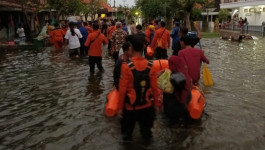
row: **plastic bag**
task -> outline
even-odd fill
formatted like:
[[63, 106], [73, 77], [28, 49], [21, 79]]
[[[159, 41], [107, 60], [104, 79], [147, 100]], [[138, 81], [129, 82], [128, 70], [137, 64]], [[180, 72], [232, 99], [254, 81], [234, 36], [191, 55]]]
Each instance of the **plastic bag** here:
[[169, 69], [165, 69], [165, 70], [158, 78], [158, 82], [157, 80], [158, 86], [163, 92], [171, 94], [174, 92], [174, 89], [170, 81], [171, 71]]
[[171, 74], [170, 81], [172, 84], [175, 90], [181, 90], [185, 88], [186, 80], [186, 78], [184, 74], [180, 72], [175, 72]]

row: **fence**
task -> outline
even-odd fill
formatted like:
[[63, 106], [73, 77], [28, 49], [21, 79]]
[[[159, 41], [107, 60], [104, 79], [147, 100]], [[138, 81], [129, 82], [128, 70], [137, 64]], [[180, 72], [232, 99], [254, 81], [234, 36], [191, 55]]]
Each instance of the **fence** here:
[[248, 34], [250, 32], [256, 32], [261, 33], [264, 38], [265, 34], [265, 25], [248, 25], [240, 27], [237, 25], [228, 25], [230, 26], [225, 26], [224, 28], [229, 30], [233, 30], [240, 31], [245, 34]]

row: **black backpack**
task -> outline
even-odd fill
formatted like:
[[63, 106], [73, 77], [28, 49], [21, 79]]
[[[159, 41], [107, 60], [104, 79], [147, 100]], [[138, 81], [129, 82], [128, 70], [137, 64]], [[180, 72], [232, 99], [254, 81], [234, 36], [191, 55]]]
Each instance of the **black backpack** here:
[[148, 65], [145, 70], [141, 71], [136, 70], [136, 69], [133, 62], [129, 62], [128, 65], [132, 72], [134, 78], [133, 81], [134, 85], [134, 89], [136, 93], [136, 100], [134, 104], [133, 103], [134, 108], [136, 106], [143, 105], [147, 103], [146, 98], [146, 93], [147, 91], [150, 87], [150, 79], [149, 75], [152, 65], [152, 61], [151, 63], [149, 60]]

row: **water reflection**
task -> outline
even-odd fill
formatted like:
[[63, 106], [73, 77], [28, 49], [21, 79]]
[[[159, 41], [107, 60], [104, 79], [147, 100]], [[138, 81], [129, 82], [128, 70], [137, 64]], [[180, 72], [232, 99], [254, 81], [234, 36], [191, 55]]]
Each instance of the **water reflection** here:
[[0, 56], [0, 149], [54, 149], [58, 150], [77, 149], [102, 149], [106, 150], [121, 149], [150, 149], [154, 150], [167, 149], [252, 149], [264, 149], [265, 137], [265, 113], [264, 106], [265, 78], [264, 39], [244, 41], [240, 43], [217, 39], [202, 39], [202, 45], [206, 55], [210, 58], [211, 64], [208, 66], [212, 74], [215, 83], [214, 87], [202, 87], [206, 95], [207, 105], [201, 121], [192, 123], [171, 125], [165, 122], [163, 115], [158, 116], [153, 130], [154, 136], [154, 142], [150, 144], [145, 143], [142, 139], [138, 129], [134, 131], [134, 141], [126, 144], [120, 143], [120, 131], [119, 118], [106, 118], [103, 111], [107, 94], [113, 86], [112, 72], [114, 64], [111, 58], [104, 51], [103, 64], [105, 72], [101, 73], [96, 71], [95, 75], [90, 75], [87, 59], [69, 59], [67, 52], [54, 53], [50, 48], [33, 51], [3, 51]]

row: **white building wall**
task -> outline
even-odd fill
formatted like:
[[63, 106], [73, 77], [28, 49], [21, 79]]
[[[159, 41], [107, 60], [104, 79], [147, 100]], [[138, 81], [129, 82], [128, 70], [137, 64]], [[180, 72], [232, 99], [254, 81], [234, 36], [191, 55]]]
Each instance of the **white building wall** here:
[[238, 17], [242, 17], [244, 19], [246, 17], [248, 21], [249, 25], [261, 25], [264, 20], [265, 22], [265, 12], [261, 11], [262, 12], [244, 12], [244, 9], [255, 8], [256, 10], [256, 7], [240, 7], [239, 10]]

